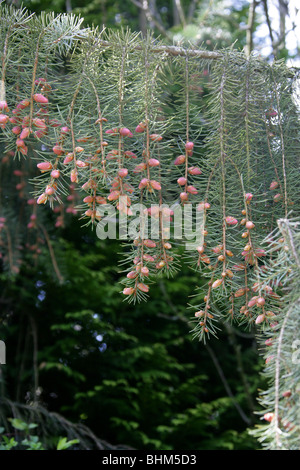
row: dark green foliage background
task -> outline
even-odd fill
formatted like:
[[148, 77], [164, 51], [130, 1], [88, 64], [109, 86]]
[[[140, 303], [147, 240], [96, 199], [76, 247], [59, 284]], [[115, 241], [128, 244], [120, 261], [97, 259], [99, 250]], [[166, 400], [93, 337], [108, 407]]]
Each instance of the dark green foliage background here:
[[[56, 248], [61, 251], [66, 279], [64, 285], [58, 285], [41, 263], [35, 270], [28, 264], [13, 283], [2, 278], [2, 291], [9, 303], [2, 318], [2, 336], [7, 345], [7, 366], [5, 370], [5, 392], [12, 400], [31, 402], [32, 396], [32, 339], [29, 330], [29, 316], [33, 317], [38, 333], [40, 402], [51, 411], [57, 411], [75, 422], [82, 421], [100, 437], [114, 444], [121, 443], [140, 449], [236, 449], [257, 448], [257, 443], [246, 433], [246, 427], [226, 393], [205, 345], [192, 340], [189, 332], [192, 326], [189, 312], [186, 308], [186, 298], [191, 292], [190, 286], [197, 282], [193, 273], [185, 269], [173, 279], [153, 287], [152, 300], [134, 307], [122, 301], [119, 291], [118, 244], [112, 240], [109, 245], [100, 242], [91, 231], [80, 228], [79, 223], [75, 222], [57, 239]], [[210, 345], [217, 357], [236, 399], [248, 416], [251, 416], [233, 350], [225, 333], [221, 333], [221, 341], [211, 341]], [[245, 370], [254, 396], [260, 381], [258, 360], [254, 340], [238, 338]]]

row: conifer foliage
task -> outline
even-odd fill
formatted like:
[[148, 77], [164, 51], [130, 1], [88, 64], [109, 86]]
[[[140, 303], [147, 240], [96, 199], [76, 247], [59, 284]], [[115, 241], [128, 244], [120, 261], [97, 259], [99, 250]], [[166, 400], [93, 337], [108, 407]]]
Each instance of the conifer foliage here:
[[[200, 242], [192, 249], [186, 249], [186, 262], [208, 280], [204, 291], [195, 291], [199, 300], [193, 316], [193, 335], [204, 341], [217, 334], [219, 318], [259, 328], [267, 351], [273, 351], [267, 358], [266, 374], [270, 379], [270, 388], [261, 403], [267, 408], [263, 418], [269, 423], [257, 432], [269, 448], [294, 448], [299, 428], [299, 417], [295, 411], [299, 400], [299, 391], [296, 386], [299, 375], [299, 361], [292, 362], [293, 347], [299, 314], [299, 298], [295, 295], [299, 262], [299, 232], [296, 219], [288, 220], [299, 215], [299, 122], [296, 91], [297, 75], [280, 62], [269, 64], [259, 58], [231, 50], [212, 53], [164, 46], [150, 35], [145, 38], [129, 31], [115, 32], [81, 27], [82, 20], [72, 15], [31, 15], [26, 11], [1, 6], [0, 42], [1, 60], [0, 114], [2, 156], [1, 167], [1, 249], [4, 268], [15, 274], [22, 263], [21, 250], [26, 246], [38, 257], [40, 243], [47, 243], [56, 275], [61, 276], [43, 219], [46, 207], [59, 213], [55, 226], [63, 225], [65, 213], [78, 214], [82, 223], [97, 228], [114, 207], [119, 222], [134, 219], [140, 206], [139, 231], [132, 241], [125, 239], [124, 255], [125, 277], [122, 295], [131, 302], [146, 300], [156, 276], [168, 276], [180, 269], [180, 261], [175, 249], [189, 240], [176, 238], [175, 212], [180, 208], [190, 222], [201, 216]], [[16, 218], [29, 219], [26, 232], [16, 229]], [[150, 220], [157, 228], [157, 238], [146, 232]], [[10, 187], [12, 173], [17, 180], [16, 191]], [[294, 290], [291, 294], [290, 280], [293, 276]]]

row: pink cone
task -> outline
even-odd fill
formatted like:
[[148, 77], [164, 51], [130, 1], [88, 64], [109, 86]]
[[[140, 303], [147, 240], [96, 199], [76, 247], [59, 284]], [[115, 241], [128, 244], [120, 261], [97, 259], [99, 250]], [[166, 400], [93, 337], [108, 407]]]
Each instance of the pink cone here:
[[94, 201], [94, 197], [92, 196], [86, 196], [83, 200], [84, 203], [92, 203]]
[[21, 146], [23, 147], [18, 147], [18, 149], [16, 149], [22, 153], [22, 154], [26, 156], [28, 152], [28, 147], [25, 145]]
[[88, 166], [88, 163], [81, 160], [77, 160], [76, 162], [76, 166], [79, 168], [84, 168]]
[[54, 169], [51, 173], [51, 177], [55, 178], [59, 178], [60, 174], [60, 171], [55, 169], [55, 171]]
[[78, 183], [78, 176], [77, 169], [73, 169], [71, 172], [70, 178], [72, 183]]
[[149, 274], [149, 269], [145, 266], [144, 265], [141, 269], [141, 274], [145, 275], [143, 276], [148, 276]]
[[273, 199], [275, 203], [276, 202], [277, 202], [281, 200], [282, 199], [282, 195], [279, 193], [275, 195]]
[[37, 103], [46, 104], [48, 103], [48, 97], [47, 99], [44, 95], [40, 94], [35, 94], [34, 93], [33, 98]]
[[150, 248], [154, 248], [156, 247], [156, 243], [153, 240], [147, 239], [143, 241], [143, 243], [146, 247]]
[[246, 202], [250, 202], [252, 200], [253, 196], [253, 194], [251, 193], [247, 193], [246, 192], [245, 197]]
[[161, 190], [161, 186], [160, 183], [155, 180], [151, 180], [150, 183], [151, 187], [156, 190]]
[[57, 145], [56, 144], [53, 148], [53, 152], [57, 155], [59, 156], [63, 154], [63, 150], [61, 146]]
[[6, 100], [1, 100], [0, 103], [0, 111], [3, 111], [7, 109], [8, 107]]
[[9, 119], [10, 123], [14, 124], [18, 124], [20, 123], [20, 119], [15, 117], [10, 117]]
[[265, 315], [263, 314], [260, 315], [259, 314], [255, 321], [256, 324], [258, 324], [262, 323], [265, 319]]
[[114, 136], [118, 135], [118, 129], [116, 128], [112, 129], [110, 129], [104, 132], [107, 134], [110, 134]]
[[5, 125], [9, 120], [9, 116], [8, 116], [4, 114], [0, 114], [0, 123], [1, 125]]
[[186, 192], [182, 192], [181, 194], [180, 192], [180, 199], [183, 201], [187, 201], [188, 199], [188, 194]]
[[41, 78], [37, 78], [35, 81], [35, 85], [39, 85], [41, 86], [46, 83], [46, 79], [42, 77]]
[[252, 221], [247, 221], [245, 226], [246, 226], [247, 229], [252, 229], [256, 226], [255, 225]]
[[192, 175], [198, 175], [202, 174], [202, 170], [201, 172], [200, 168], [196, 167], [190, 167], [188, 170], [189, 174]]
[[52, 119], [49, 121], [49, 125], [54, 128], [58, 127], [62, 124], [56, 119]]
[[125, 295], [132, 295], [134, 292], [134, 288], [130, 287], [128, 288], [124, 288], [123, 293]]
[[33, 124], [37, 127], [43, 129], [47, 127], [44, 119], [36, 118], [33, 119]]
[[272, 181], [270, 185], [270, 190], [276, 189], [279, 185], [280, 184], [276, 181]]
[[113, 201], [118, 199], [120, 195], [120, 192], [118, 191], [113, 191], [108, 195], [107, 199], [110, 201]]
[[120, 131], [119, 131], [121, 135], [125, 137], [126, 136], [130, 136], [132, 134], [130, 130], [127, 128], [120, 128]]
[[155, 167], [160, 165], [160, 164], [159, 160], [155, 159], [156, 158], [153, 158], [149, 159], [148, 163], [150, 167]]
[[43, 171], [51, 170], [52, 168], [52, 164], [49, 162], [46, 161], [42, 162], [38, 164], [37, 165], [38, 168]]
[[184, 163], [185, 161], [185, 156], [183, 155], [181, 155], [177, 157], [174, 162], [174, 165], [180, 165]]
[[105, 204], [107, 203], [106, 198], [105, 198], [101, 196], [96, 196], [96, 202], [99, 204]]
[[137, 155], [130, 151], [125, 151], [124, 154], [124, 156], [128, 158], [132, 158], [136, 159], [137, 157]]
[[43, 204], [41, 203], [45, 204], [47, 202], [48, 198], [48, 196], [44, 193], [42, 194], [41, 194], [37, 200], [37, 204]]
[[46, 189], [45, 193], [48, 195], [53, 195], [55, 191], [54, 187], [49, 185], [46, 187]]
[[24, 139], [28, 137], [30, 134], [30, 129], [27, 127], [25, 127], [22, 131], [20, 135], [20, 139]]
[[227, 216], [225, 219], [226, 223], [229, 225], [234, 225], [238, 223], [237, 219], [235, 219], [235, 218], [231, 216]]
[[146, 170], [147, 166], [146, 163], [143, 162], [139, 164], [134, 168], [133, 173], [138, 173], [143, 171]]
[[16, 135], [19, 135], [21, 132], [21, 128], [20, 126], [16, 126], [12, 128], [12, 132]]
[[185, 145], [186, 150], [193, 150], [194, 144], [193, 142], [187, 142]]
[[138, 289], [142, 291], [143, 292], [147, 293], [149, 290], [149, 286], [143, 283], [138, 283], [137, 285]]
[[126, 277], [129, 279], [133, 279], [139, 274], [135, 271], [132, 271], [128, 272], [128, 273]]
[[118, 170], [118, 174], [120, 178], [123, 178], [127, 176], [128, 174], [128, 169], [126, 168], [122, 168]]
[[201, 211], [205, 209], [209, 209], [210, 208], [210, 204], [207, 202], [203, 202], [199, 203], [197, 207], [197, 211]]
[[139, 189], [144, 189], [147, 185], [148, 187], [149, 181], [147, 178], [143, 178], [140, 183], [139, 185]]
[[71, 153], [67, 154], [67, 155], [64, 160], [63, 163], [65, 165], [71, 162], [74, 158], [73, 154]]
[[19, 104], [18, 102], [18, 105], [15, 107], [18, 109], [24, 109], [30, 105], [30, 101], [27, 99], [22, 100]]
[[34, 134], [36, 138], [40, 138], [46, 134], [47, 132], [47, 128], [45, 128], [40, 130], [39, 130], [34, 133]]
[[252, 298], [251, 298], [249, 302], [248, 303], [248, 307], [250, 307], [250, 308], [257, 304], [257, 300], [258, 298], [257, 296]]
[[188, 192], [194, 195], [198, 194], [198, 190], [193, 186], [191, 185], [187, 187], [187, 192]]
[[179, 177], [181, 178], [178, 178], [177, 182], [180, 186], [184, 186], [187, 182], [187, 179], [183, 177]]
[[162, 140], [162, 136], [157, 134], [152, 134], [149, 136], [152, 141], [157, 142], [161, 141]]

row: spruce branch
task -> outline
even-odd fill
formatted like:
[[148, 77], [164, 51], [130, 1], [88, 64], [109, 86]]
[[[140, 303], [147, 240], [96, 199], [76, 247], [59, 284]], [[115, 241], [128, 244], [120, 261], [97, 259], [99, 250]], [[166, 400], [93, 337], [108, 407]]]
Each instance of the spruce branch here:
[[[124, 263], [127, 267], [123, 293], [130, 302], [147, 300], [149, 287], [156, 278], [171, 275], [178, 267], [177, 245], [183, 245], [185, 240], [170, 242], [168, 236], [176, 226], [168, 223], [174, 208], [188, 209], [193, 205], [203, 217], [200, 245], [184, 256], [207, 283], [196, 293], [193, 336], [206, 341], [209, 335], [215, 336], [224, 321], [250, 328], [256, 327], [274, 343], [266, 360], [266, 373], [271, 382], [263, 405], [276, 416], [268, 431], [272, 446], [293, 447], [298, 426], [282, 402], [283, 385], [294, 394], [298, 370], [288, 358], [298, 323], [297, 277], [299, 270], [299, 243], [297, 223], [291, 218], [299, 215], [300, 188], [298, 174], [300, 149], [298, 108], [292, 97], [295, 77], [282, 62], [267, 63], [258, 57], [231, 50], [209, 52], [164, 45], [150, 34], [145, 37], [127, 30], [100, 32], [94, 28], [81, 29], [81, 22], [69, 16], [15, 14], [1, 5], [0, 47], [2, 68], [0, 124], [1, 166], [1, 197], [0, 244], [4, 267], [18, 273], [22, 262], [18, 246], [29, 248], [37, 265], [43, 242], [47, 246], [56, 276], [62, 280], [61, 268], [54, 255], [44, 204], [57, 215], [57, 228], [65, 223], [67, 212], [93, 227], [102, 221], [101, 206], [109, 204], [119, 225], [123, 214], [132, 218], [134, 202], [143, 204], [141, 223], [134, 240], [124, 244]], [[158, 238], [154, 240], [144, 233], [151, 218], [156, 223]], [[24, 232], [10, 230], [15, 220], [25, 227]], [[192, 222], [197, 218], [189, 214], [186, 221]], [[281, 229], [273, 230], [277, 220]]]

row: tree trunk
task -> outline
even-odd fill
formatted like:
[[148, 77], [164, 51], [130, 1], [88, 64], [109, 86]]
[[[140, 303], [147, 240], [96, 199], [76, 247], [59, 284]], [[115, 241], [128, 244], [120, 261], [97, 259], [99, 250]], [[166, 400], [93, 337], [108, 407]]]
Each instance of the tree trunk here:
[[72, 12], [72, 7], [71, 0], [66, 0], [65, 4], [66, 12], [68, 13]]
[[286, 0], [279, 0], [279, 42], [280, 40], [278, 49], [280, 50], [285, 49], [286, 43], [285, 37], [286, 33], [286, 16], [288, 13], [288, 4], [284, 1]]
[[174, 0], [172, 1], [173, 13], [173, 25], [176, 26], [180, 25], [180, 18], [178, 10], [176, 3], [176, 0]]
[[144, 36], [146, 36], [147, 32], [147, 28], [148, 24], [146, 14], [144, 10], [140, 9], [139, 12], [139, 28], [143, 35]]

